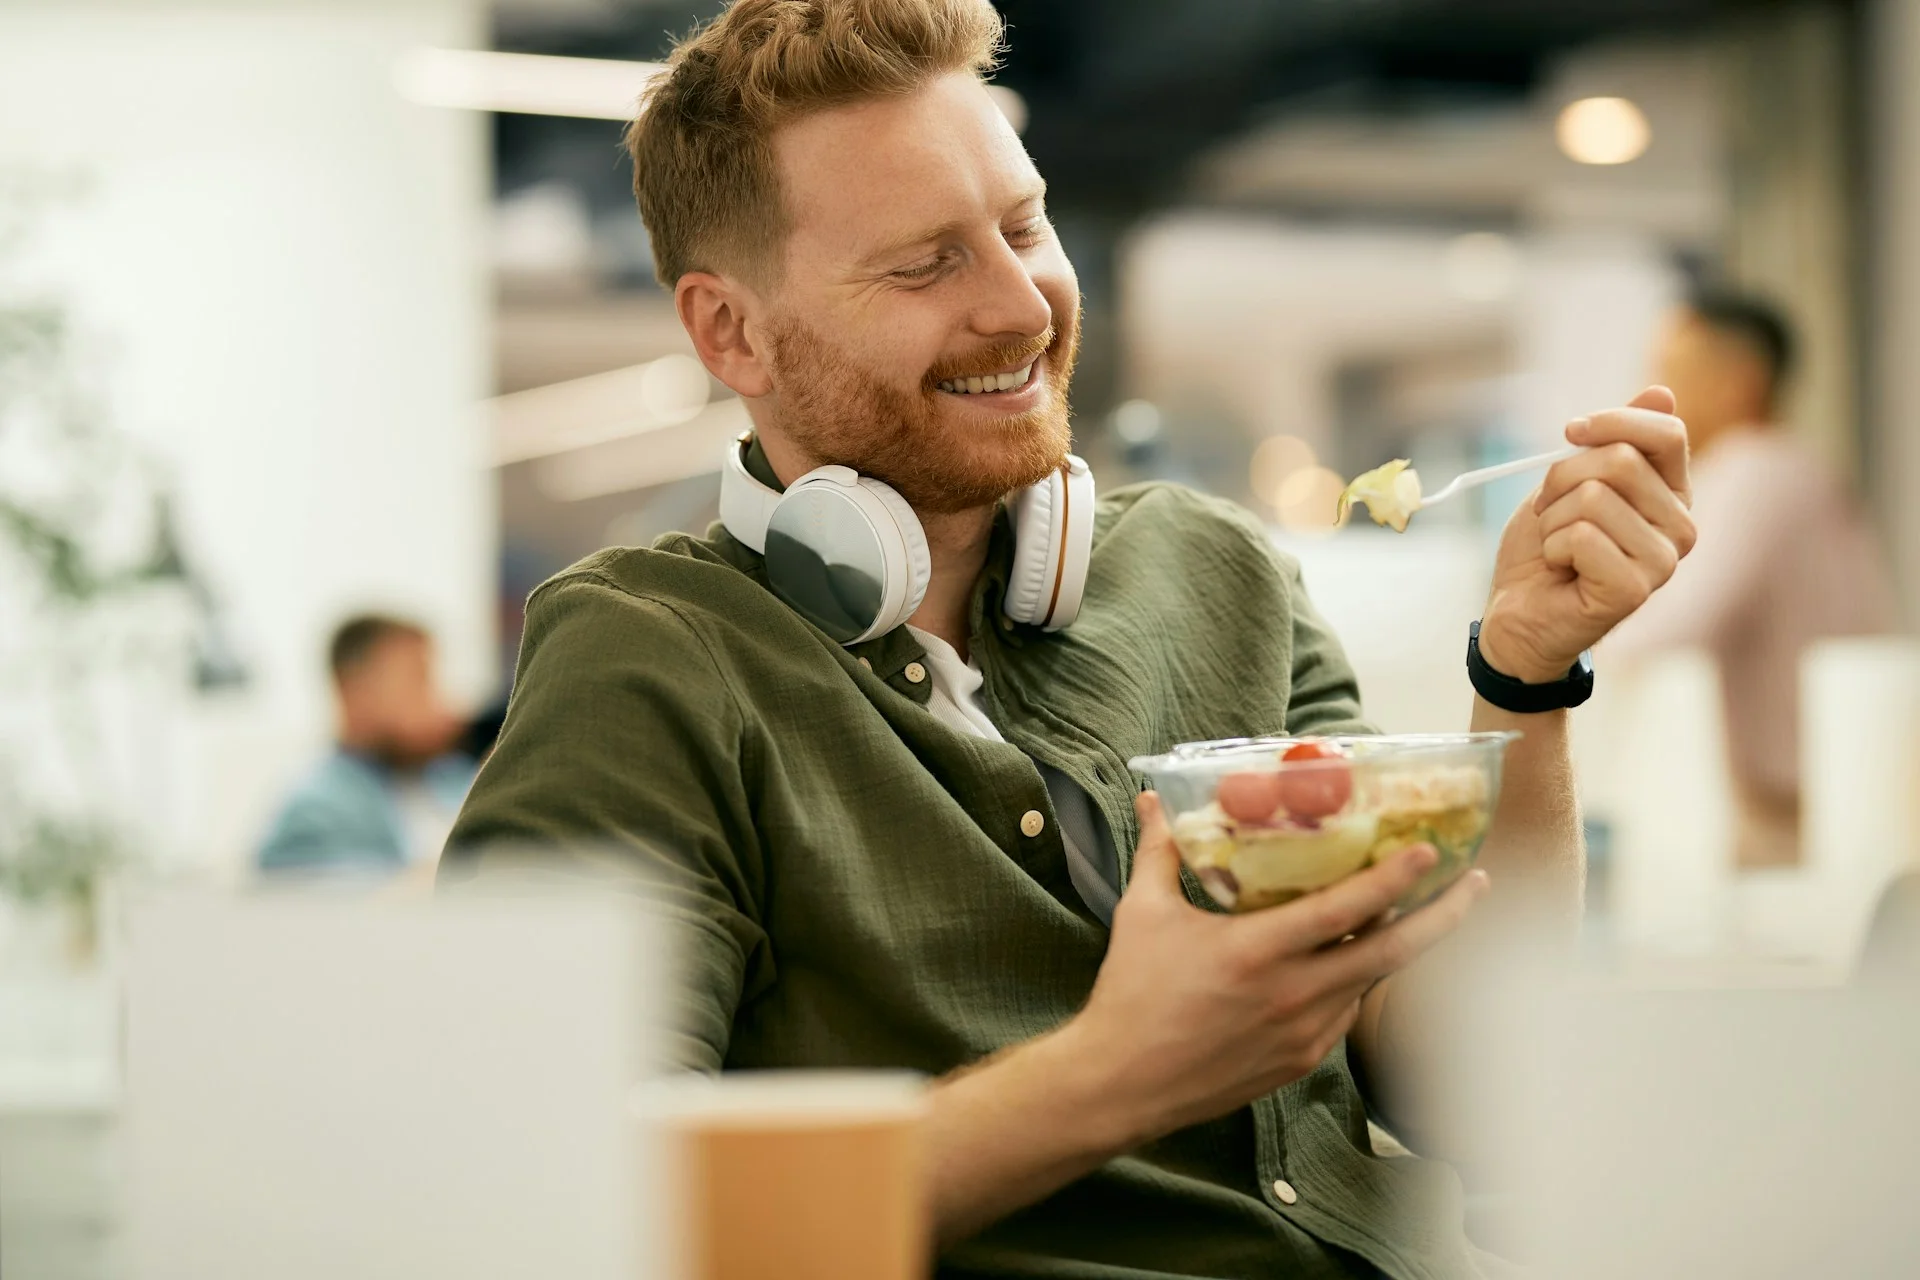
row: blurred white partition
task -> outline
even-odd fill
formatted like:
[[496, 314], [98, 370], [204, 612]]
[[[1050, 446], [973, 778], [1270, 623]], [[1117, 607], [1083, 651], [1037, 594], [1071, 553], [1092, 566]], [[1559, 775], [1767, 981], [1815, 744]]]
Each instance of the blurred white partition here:
[[1901, 869], [1920, 864], [1920, 642], [1895, 638], [1830, 640], [1811, 647], [1803, 657], [1801, 674], [1804, 880], [1802, 893], [1805, 943], [1821, 960], [1849, 963], [1862, 939], [1873, 905], [1888, 879]]
[[1303, 578], [1313, 603], [1344, 646], [1357, 675], [1367, 717], [1387, 732], [1439, 732], [1464, 730], [1471, 712], [1472, 692], [1464, 672], [1468, 626], [1479, 614], [1487, 589], [1493, 548], [1476, 533], [1452, 530], [1416, 532], [1403, 536], [1367, 529], [1355, 529], [1334, 539], [1313, 539], [1276, 533], [1276, 546], [1300, 560]]
[[347, 895], [169, 896], [133, 910], [129, 962], [126, 1128], [128, 1274], [136, 1280], [418, 1280], [455, 1276], [470, 1280], [654, 1280], [663, 1222], [651, 1148], [626, 1111], [630, 1088], [662, 1054], [670, 943], [637, 897], [544, 891], [505, 898], [474, 893], [427, 902], [374, 901]]
[[1707, 654], [1677, 652], [1641, 662], [1604, 667], [1600, 682], [1605, 691], [1580, 716], [1577, 747], [1589, 809], [1606, 817], [1614, 833], [1607, 908], [1619, 946], [1630, 956], [1704, 956], [1725, 944], [1735, 825], [1733, 800], [1727, 777], [1724, 720], [1717, 669]]

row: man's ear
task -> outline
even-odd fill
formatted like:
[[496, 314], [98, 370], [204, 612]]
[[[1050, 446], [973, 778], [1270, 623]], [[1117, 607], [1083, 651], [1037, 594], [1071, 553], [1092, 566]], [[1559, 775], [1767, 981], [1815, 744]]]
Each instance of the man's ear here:
[[691, 272], [680, 277], [675, 286], [674, 297], [678, 316], [693, 342], [698, 357], [711, 374], [743, 399], [766, 396], [773, 389], [765, 353], [758, 343], [758, 325], [749, 326], [749, 312], [758, 300], [736, 281], [708, 272]]

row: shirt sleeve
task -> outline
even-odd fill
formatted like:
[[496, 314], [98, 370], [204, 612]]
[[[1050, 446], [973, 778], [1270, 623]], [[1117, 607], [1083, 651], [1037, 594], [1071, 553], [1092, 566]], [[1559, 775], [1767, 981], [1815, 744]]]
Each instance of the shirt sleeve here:
[[515, 690], [495, 749], [478, 776], [447, 845], [442, 881], [473, 878], [499, 866], [524, 872], [530, 864], [582, 874], [643, 893], [655, 903], [676, 933], [681, 1040], [674, 1055], [680, 1066], [713, 1072], [725, 1062], [735, 1010], [773, 982], [773, 956], [760, 919], [766, 881], [745, 781], [749, 753], [743, 715], [701, 638], [678, 611], [591, 576], [548, 583], [530, 600]]

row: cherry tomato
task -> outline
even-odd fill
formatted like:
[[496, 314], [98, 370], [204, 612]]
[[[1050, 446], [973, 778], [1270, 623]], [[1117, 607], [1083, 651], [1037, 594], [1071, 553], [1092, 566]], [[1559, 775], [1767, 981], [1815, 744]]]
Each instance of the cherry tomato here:
[[1222, 810], [1235, 821], [1253, 823], [1265, 822], [1273, 818], [1281, 803], [1282, 776], [1275, 771], [1247, 771], [1228, 774], [1220, 779], [1215, 797]]
[[[1317, 819], [1337, 814], [1350, 800], [1353, 786], [1350, 771], [1342, 765], [1330, 763], [1316, 767], [1283, 770], [1277, 775], [1279, 802], [1292, 818]], [[1283, 762], [1340, 761], [1346, 757], [1337, 747], [1323, 741], [1307, 740], [1293, 745], [1282, 756]]]

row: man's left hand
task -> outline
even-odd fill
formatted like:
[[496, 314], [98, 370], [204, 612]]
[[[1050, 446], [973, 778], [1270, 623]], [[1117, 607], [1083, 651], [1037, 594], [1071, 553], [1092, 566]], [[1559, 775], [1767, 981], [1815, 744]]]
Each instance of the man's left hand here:
[[1589, 450], [1550, 469], [1539, 489], [1509, 520], [1503, 535], [1480, 636], [1481, 655], [1496, 671], [1533, 684], [1561, 680], [1580, 656], [1663, 585], [1695, 544], [1686, 432], [1669, 389], [1652, 386], [1624, 407], [1572, 423], [1566, 439]]

